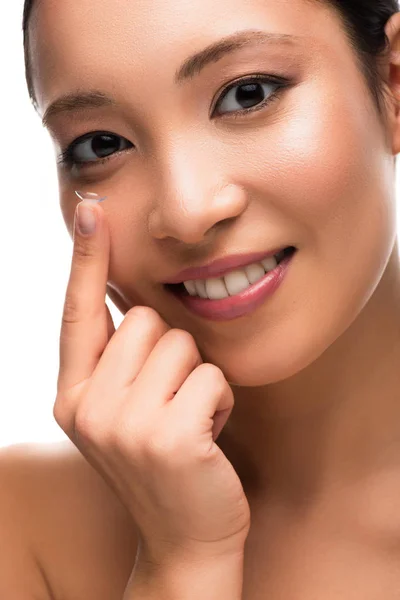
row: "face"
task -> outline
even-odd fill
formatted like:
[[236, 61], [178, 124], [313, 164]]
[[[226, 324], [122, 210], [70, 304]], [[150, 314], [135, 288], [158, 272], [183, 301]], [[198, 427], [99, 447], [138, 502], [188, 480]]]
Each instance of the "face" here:
[[[191, 332], [205, 361], [218, 365], [232, 384], [257, 387], [287, 378], [313, 362], [353, 323], [375, 290], [391, 255], [396, 234], [393, 154], [337, 15], [326, 6], [303, 0], [220, 0], [191, 0], [189, 10], [187, 0], [137, 0], [128, 3], [109, 0], [82, 0], [78, 3], [41, 0], [30, 24], [35, 87], [41, 114], [61, 95], [97, 89], [114, 99], [114, 104], [63, 111], [47, 119], [57, 155], [80, 137], [72, 155], [78, 165], [58, 165], [61, 211], [71, 236], [77, 199], [73, 190], [91, 191], [108, 198], [102, 205], [110, 227], [111, 249], [108, 294], [123, 313], [136, 304], [151, 305], [171, 326]], [[218, 322], [192, 313], [162, 283], [183, 269], [204, 264], [229, 255], [262, 252], [289, 246], [298, 248], [277, 291], [247, 315]], [[177, 84], [174, 76], [185, 59], [223, 37], [248, 29], [292, 36], [290, 43], [267, 42], [259, 37], [209, 63]], [[256, 87], [246, 88], [246, 83], [257, 76]]]

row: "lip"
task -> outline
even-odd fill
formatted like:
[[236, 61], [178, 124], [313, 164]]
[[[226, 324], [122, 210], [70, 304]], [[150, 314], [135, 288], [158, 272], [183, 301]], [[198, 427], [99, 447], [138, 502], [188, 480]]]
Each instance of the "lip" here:
[[233, 255], [215, 260], [208, 264], [203, 266], [185, 269], [169, 279], [161, 283], [165, 284], [178, 284], [188, 280], [205, 279], [222, 276], [233, 269], [251, 264], [272, 256], [290, 246], [283, 246], [267, 252], [262, 252], [238, 255]]
[[276, 291], [283, 281], [293, 257], [297, 254], [297, 250], [282, 260], [275, 269], [267, 273], [261, 279], [239, 294], [218, 300], [203, 299], [199, 297], [187, 295], [183, 293], [179, 293], [169, 292], [177, 299], [191, 312], [201, 317], [214, 321], [226, 321], [247, 315], [252, 312], [258, 307], [270, 296]]

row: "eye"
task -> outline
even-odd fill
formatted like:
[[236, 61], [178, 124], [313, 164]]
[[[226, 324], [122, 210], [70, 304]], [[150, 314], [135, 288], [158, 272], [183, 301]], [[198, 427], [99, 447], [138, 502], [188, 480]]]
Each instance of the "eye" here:
[[109, 132], [91, 132], [72, 142], [60, 155], [57, 162], [66, 166], [71, 167], [75, 165], [81, 165], [88, 166], [88, 163], [102, 163], [109, 159], [114, 154], [122, 150], [134, 146], [127, 139]]
[[[259, 110], [276, 98], [283, 88], [288, 86], [288, 79], [271, 76], [257, 75], [249, 78], [238, 81], [226, 89], [216, 103], [217, 115], [228, 113], [246, 113], [255, 110]], [[271, 88], [275, 90], [266, 97]]]

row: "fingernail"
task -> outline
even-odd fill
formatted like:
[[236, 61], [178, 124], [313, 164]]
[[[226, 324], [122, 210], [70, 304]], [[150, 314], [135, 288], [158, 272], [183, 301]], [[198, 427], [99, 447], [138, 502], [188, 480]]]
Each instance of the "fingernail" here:
[[83, 201], [77, 205], [77, 214], [76, 223], [78, 230], [79, 234], [86, 236], [92, 235], [95, 231], [96, 227], [96, 216], [91, 206], [94, 203]]

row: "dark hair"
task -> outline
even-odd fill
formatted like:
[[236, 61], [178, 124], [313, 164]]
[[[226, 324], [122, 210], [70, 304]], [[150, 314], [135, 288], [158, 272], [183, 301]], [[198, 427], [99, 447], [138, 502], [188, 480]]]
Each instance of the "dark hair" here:
[[[379, 72], [379, 59], [385, 56], [389, 48], [389, 41], [384, 30], [386, 23], [393, 14], [399, 11], [398, 0], [307, 0], [315, 3], [326, 4], [335, 10], [341, 20], [350, 45], [355, 54], [358, 63], [374, 102], [379, 115], [383, 116], [385, 86]], [[34, 90], [31, 63], [29, 52], [29, 41], [28, 30], [29, 20], [35, 0], [25, 0], [23, 15], [23, 36], [25, 63], [25, 72], [29, 95], [34, 106], [38, 108]]]

